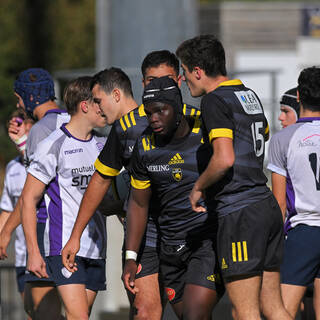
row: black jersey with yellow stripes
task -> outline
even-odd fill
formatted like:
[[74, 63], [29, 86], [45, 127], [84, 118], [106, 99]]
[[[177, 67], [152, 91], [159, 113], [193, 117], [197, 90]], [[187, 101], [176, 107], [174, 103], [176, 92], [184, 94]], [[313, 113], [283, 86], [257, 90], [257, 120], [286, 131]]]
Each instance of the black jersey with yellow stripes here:
[[[118, 175], [122, 167], [128, 168], [133, 149], [137, 139], [149, 125], [144, 109], [144, 105], [140, 105], [139, 107], [133, 110], [115, 122], [113, 125], [104, 148], [95, 163], [96, 170], [103, 175], [110, 176], [114, 176]], [[184, 104], [183, 107], [183, 112], [186, 116], [190, 116], [197, 119], [200, 117], [200, 112], [199, 108]]]
[[225, 215], [238, 210], [252, 203], [265, 198], [270, 195], [270, 190], [266, 185], [267, 179], [263, 172], [263, 166], [265, 146], [265, 142], [268, 138], [269, 134], [269, 130], [268, 123], [265, 116], [261, 102], [255, 92], [244, 86], [240, 80], [230, 80], [221, 83], [215, 90], [207, 94], [202, 99], [201, 106], [202, 119], [207, 138], [211, 143], [214, 138], [223, 137], [227, 137], [233, 139], [233, 144], [235, 155], [235, 161], [233, 166], [227, 173], [224, 178], [210, 188], [214, 193], [216, 202], [211, 202], [215, 205], [209, 208], [221, 215]]
[[169, 144], [162, 146], [157, 145], [156, 136], [150, 131], [142, 135], [137, 141], [131, 161], [131, 185], [137, 189], [142, 189], [151, 188], [152, 192], [158, 198], [160, 213], [158, 221], [160, 227], [162, 240], [168, 244], [179, 244], [187, 242], [195, 238], [210, 237], [214, 230], [214, 215], [208, 215], [208, 213], [195, 213], [191, 208], [190, 202], [188, 198], [193, 186], [199, 175], [205, 168], [207, 160], [211, 156], [212, 148], [208, 143], [204, 144], [200, 127], [200, 120], [189, 119], [192, 125], [190, 133], [186, 137], [172, 141]]

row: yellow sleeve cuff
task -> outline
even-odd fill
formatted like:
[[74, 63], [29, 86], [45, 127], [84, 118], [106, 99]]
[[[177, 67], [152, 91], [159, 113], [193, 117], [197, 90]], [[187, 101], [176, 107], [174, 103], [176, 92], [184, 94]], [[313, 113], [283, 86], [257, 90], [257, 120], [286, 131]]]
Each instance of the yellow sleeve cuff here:
[[215, 138], [224, 137], [233, 139], [233, 131], [231, 129], [223, 128], [219, 128], [217, 129], [212, 129], [209, 134], [209, 138], [210, 142]]
[[150, 187], [151, 185], [150, 180], [144, 181], [139, 180], [135, 179], [131, 176], [131, 183], [132, 187], [134, 187], [136, 189], [146, 189]]
[[104, 175], [109, 176], [117, 176], [120, 172], [119, 170], [115, 169], [112, 168], [105, 165], [97, 158], [94, 164], [95, 167], [98, 172]]

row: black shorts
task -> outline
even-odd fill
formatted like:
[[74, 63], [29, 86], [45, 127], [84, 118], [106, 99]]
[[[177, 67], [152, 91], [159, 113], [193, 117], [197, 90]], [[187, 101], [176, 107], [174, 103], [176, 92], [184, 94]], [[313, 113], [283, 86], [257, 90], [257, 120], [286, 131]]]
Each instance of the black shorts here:
[[94, 291], [99, 291], [106, 290], [106, 259], [93, 259], [77, 256], [75, 257], [75, 261], [77, 264], [77, 271], [73, 273], [69, 272], [63, 265], [61, 256], [48, 256], [46, 260], [51, 277], [54, 281], [57, 286], [72, 284], [84, 284], [87, 289]]
[[25, 281], [26, 271], [26, 267], [16, 267], [16, 278], [18, 289], [18, 290], [20, 293], [24, 292]]
[[[157, 248], [144, 245], [142, 245], [139, 250], [136, 263], [137, 263], [137, 268], [136, 279], [142, 278], [146, 276], [154, 274], [159, 273], [159, 253]], [[122, 252], [122, 256], [123, 264], [124, 267], [125, 259], [125, 251], [123, 248]]]
[[161, 274], [169, 301], [172, 304], [177, 303], [183, 299], [184, 288], [186, 284], [193, 284], [215, 290], [222, 295], [224, 290], [220, 275], [218, 271], [218, 266], [212, 240], [207, 239], [198, 242], [194, 242], [190, 245], [168, 245], [162, 244], [160, 254], [160, 266]]
[[44, 242], [44, 236], [45, 228], [46, 224], [44, 223], [37, 222], [36, 228], [37, 230], [37, 239], [39, 248], [41, 255], [46, 263], [46, 270], [49, 276], [49, 278], [39, 278], [33, 273], [26, 270], [25, 282], [46, 282], [47, 287], [51, 287], [55, 286], [55, 284], [52, 278], [50, 278], [50, 272], [49, 272], [47, 263], [45, 255]]
[[218, 222], [217, 248], [218, 257], [222, 275], [225, 281], [232, 280], [228, 277], [252, 275], [260, 275], [264, 271], [268, 271], [279, 270], [283, 253], [283, 244], [284, 240], [282, 215], [276, 199], [272, 196], [252, 204], [238, 211], [220, 218]]

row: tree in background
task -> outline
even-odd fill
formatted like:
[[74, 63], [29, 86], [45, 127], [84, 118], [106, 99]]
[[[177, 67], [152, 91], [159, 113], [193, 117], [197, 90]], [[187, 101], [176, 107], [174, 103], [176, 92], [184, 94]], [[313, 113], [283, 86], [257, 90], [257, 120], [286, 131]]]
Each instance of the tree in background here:
[[26, 68], [35, 67], [42, 67], [51, 72], [63, 69], [86, 68], [94, 67], [95, 35], [95, 2], [83, 0], [57, 0], [53, 1], [35, 0], [1, 0], [0, 57], [0, 167], [14, 157], [15, 149], [7, 138], [5, 122], [10, 113], [15, 107], [16, 101], [12, 92], [13, 82], [17, 74]]

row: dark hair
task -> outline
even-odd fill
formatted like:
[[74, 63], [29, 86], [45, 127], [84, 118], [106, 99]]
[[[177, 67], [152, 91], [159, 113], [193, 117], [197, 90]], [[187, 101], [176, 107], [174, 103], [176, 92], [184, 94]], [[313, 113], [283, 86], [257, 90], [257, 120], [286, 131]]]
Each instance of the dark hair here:
[[131, 82], [129, 78], [126, 73], [119, 68], [113, 67], [110, 68], [102, 71], [101, 71], [94, 75], [91, 84], [91, 89], [97, 84], [101, 86], [104, 91], [108, 94], [109, 94], [116, 88], [121, 89], [124, 93], [126, 96], [130, 96], [133, 97]]
[[64, 91], [64, 100], [68, 113], [71, 115], [75, 114], [77, 111], [78, 104], [82, 101], [92, 100], [93, 98], [92, 92], [90, 88], [92, 79], [92, 77], [88, 76], [83, 76], [85, 77], [80, 77], [74, 80], [70, 81]]
[[141, 66], [141, 71], [144, 79], [146, 74], [146, 70], [151, 67], [157, 67], [162, 64], [165, 64], [171, 67], [173, 67], [177, 75], [179, 75], [179, 61], [175, 54], [167, 50], [161, 50], [157, 51], [153, 51], [148, 54], [147, 55], [144, 59]]
[[311, 111], [320, 111], [320, 68], [315, 67], [311, 67], [303, 70], [301, 72], [298, 79], [298, 87], [297, 87], [299, 94], [300, 101], [304, 109], [307, 109]]
[[211, 35], [201, 35], [185, 41], [180, 45], [176, 51], [177, 56], [181, 61], [188, 69], [190, 73], [195, 67], [199, 67], [204, 70], [207, 76], [211, 77], [215, 77], [221, 75], [226, 77], [226, 71], [225, 54], [224, 49], [221, 43], [215, 36]]

